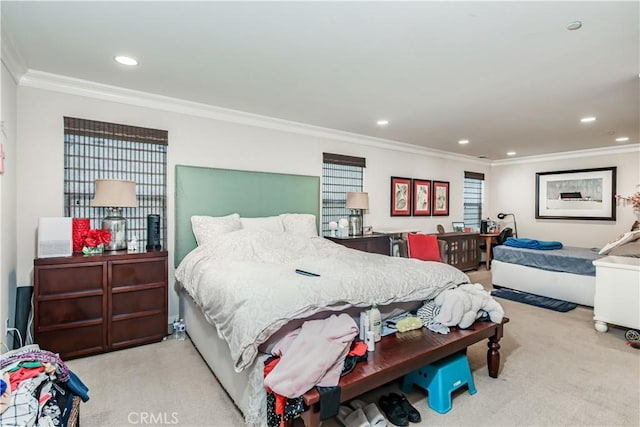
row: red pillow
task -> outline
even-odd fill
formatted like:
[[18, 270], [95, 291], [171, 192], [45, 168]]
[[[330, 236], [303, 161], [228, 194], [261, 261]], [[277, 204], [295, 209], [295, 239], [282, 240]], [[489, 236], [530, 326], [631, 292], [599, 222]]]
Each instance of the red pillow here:
[[436, 236], [432, 235], [418, 234], [410, 234], [406, 237], [408, 238], [408, 245], [409, 257], [427, 261], [433, 261], [442, 262], [440, 254], [439, 247]]

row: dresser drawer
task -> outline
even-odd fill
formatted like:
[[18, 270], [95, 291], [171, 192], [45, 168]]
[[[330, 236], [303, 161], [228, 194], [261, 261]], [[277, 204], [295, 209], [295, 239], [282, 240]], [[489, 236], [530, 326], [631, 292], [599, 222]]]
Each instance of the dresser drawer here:
[[112, 315], [115, 316], [152, 310], [159, 310], [164, 309], [166, 289], [163, 287], [125, 292], [114, 293], [112, 297]]
[[164, 283], [166, 280], [166, 275], [165, 260], [157, 260], [141, 262], [113, 262], [111, 265], [111, 286], [113, 290], [119, 287], [142, 285], [157, 283]]
[[63, 268], [58, 267], [50, 268], [41, 268], [36, 271], [37, 276], [38, 296], [45, 296], [73, 292], [102, 290], [103, 286], [103, 264], [96, 265], [76, 265]]
[[38, 324], [40, 328], [54, 325], [91, 320], [98, 320], [103, 318], [103, 296], [96, 296], [77, 298], [70, 298], [63, 300], [54, 300], [40, 301], [38, 313]]
[[71, 329], [61, 329], [44, 332], [36, 332], [36, 343], [43, 349], [53, 350], [57, 353], [60, 353], [61, 357], [65, 358], [77, 357], [85, 355], [98, 353], [107, 350], [103, 341], [104, 333], [102, 324], [82, 327], [75, 327]]
[[127, 319], [125, 320], [113, 320], [111, 331], [111, 346], [114, 348], [126, 346], [136, 343], [159, 341], [167, 335], [168, 321], [164, 312], [154, 315]]

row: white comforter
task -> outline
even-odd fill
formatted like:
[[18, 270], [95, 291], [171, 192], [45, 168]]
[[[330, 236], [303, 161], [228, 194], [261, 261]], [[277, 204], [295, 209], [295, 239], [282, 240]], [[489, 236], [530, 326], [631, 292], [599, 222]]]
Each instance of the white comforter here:
[[[244, 229], [219, 236], [215, 243], [199, 246], [187, 255], [176, 270], [176, 279], [203, 310], [205, 316], [217, 329], [218, 333], [229, 344], [236, 371], [240, 372], [252, 363], [258, 352], [258, 347], [290, 320], [304, 318], [321, 311], [339, 311], [353, 306], [366, 307], [374, 303], [382, 305], [398, 302], [417, 301], [432, 299], [443, 290], [469, 281], [467, 275], [446, 264], [372, 254], [346, 248], [323, 238], [310, 238], [288, 233], [277, 233], [261, 230]], [[316, 273], [320, 277], [309, 277], [295, 273], [295, 268]]]

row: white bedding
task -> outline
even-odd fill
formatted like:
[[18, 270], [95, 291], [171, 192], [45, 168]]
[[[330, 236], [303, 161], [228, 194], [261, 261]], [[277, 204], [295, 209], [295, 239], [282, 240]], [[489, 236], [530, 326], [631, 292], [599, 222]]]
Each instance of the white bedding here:
[[[176, 279], [202, 309], [208, 321], [216, 327], [219, 335], [229, 344], [236, 371], [240, 372], [252, 363], [258, 352], [258, 347], [290, 320], [301, 319], [322, 311], [340, 311], [353, 306], [368, 307], [374, 302], [383, 305], [396, 302], [421, 301], [433, 298], [443, 290], [469, 281], [467, 275], [446, 264], [367, 253], [350, 249], [319, 237], [312, 238], [286, 233], [279, 233], [262, 230], [243, 229], [218, 236], [215, 241], [198, 247], [186, 256], [176, 270]], [[295, 268], [316, 273], [321, 277], [309, 277], [295, 273]]]

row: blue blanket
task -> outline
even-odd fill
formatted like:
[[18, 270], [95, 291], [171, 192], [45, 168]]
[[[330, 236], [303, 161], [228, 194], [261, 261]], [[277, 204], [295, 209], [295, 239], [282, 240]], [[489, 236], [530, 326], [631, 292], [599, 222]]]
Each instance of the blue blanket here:
[[563, 246], [561, 242], [555, 241], [541, 241], [533, 239], [523, 238], [516, 238], [510, 237], [505, 241], [504, 245], [513, 247], [522, 248], [542, 250], [547, 250], [562, 249]]

